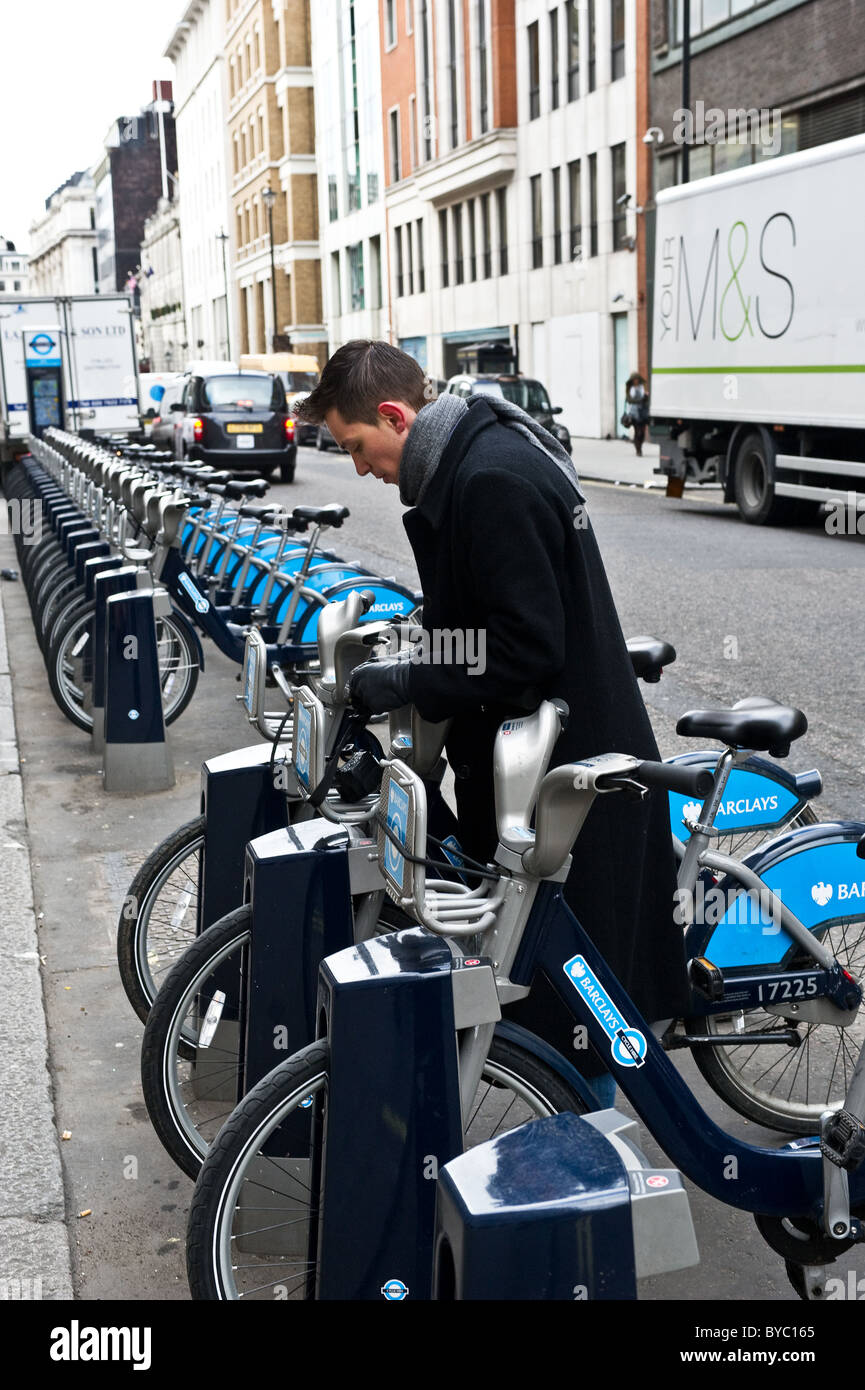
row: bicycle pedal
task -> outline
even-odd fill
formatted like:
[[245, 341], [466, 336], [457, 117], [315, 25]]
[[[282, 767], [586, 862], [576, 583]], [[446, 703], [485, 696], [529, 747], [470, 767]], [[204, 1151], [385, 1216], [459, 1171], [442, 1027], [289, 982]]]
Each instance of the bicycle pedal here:
[[822, 1155], [839, 1167], [851, 1172], [857, 1170], [865, 1158], [865, 1126], [855, 1115], [843, 1109], [833, 1113], [821, 1130], [820, 1146]]
[[724, 978], [721, 970], [705, 957], [691, 958], [689, 965], [689, 975], [691, 984], [694, 989], [710, 1001], [716, 1001], [724, 998]]

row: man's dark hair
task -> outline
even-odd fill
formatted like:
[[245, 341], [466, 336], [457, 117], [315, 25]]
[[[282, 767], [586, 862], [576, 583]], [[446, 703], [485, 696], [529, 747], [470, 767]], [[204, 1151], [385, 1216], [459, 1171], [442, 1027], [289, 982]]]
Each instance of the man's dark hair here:
[[347, 423], [377, 424], [378, 420], [377, 407], [382, 401], [395, 400], [404, 402], [418, 412], [430, 401], [426, 392], [427, 380], [417, 361], [401, 350], [383, 341], [353, 340], [338, 349], [325, 366], [318, 386], [296, 408], [297, 419], [313, 424], [322, 423], [327, 412], [335, 408]]

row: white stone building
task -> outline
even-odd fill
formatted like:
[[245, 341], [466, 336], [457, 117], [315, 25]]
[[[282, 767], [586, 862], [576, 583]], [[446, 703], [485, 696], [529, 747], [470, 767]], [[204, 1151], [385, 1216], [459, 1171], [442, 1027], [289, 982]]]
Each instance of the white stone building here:
[[562, 420], [575, 436], [615, 436], [623, 406], [624, 382], [637, 365], [637, 259], [633, 249], [637, 232], [636, 9], [624, 0], [582, 0], [550, 9], [548, 0], [517, 0], [517, 173], [514, 194], [520, 301], [519, 306], [521, 365], [545, 382], [554, 405], [563, 406]]
[[139, 281], [143, 354], [154, 372], [181, 370], [187, 355], [187, 333], [183, 308], [182, 250], [179, 201], [161, 199], [156, 211], [145, 223], [141, 252], [141, 266]]
[[388, 281], [386, 261], [382, 103], [378, 0], [315, 0], [311, 7], [312, 66], [314, 86], [323, 305], [330, 354], [352, 338], [390, 337]]
[[236, 250], [228, 181], [228, 107], [224, 52], [226, 0], [193, 0], [186, 7], [164, 53], [174, 64], [173, 94], [178, 163], [181, 187], [180, 226], [187, 351], [188, 358], [236, 359], [239, 349], [232, 285]]
[[92, 294], [99, 291], [99, 274], [97, 258], [98, 236], [95, 217], [96, 202], [94, 180], [89, 172], [83, 171], [75, 174], [46, 200], [46, 214], [32, 223], [30, 230], [30, 279], [28, 292], [33, 295], [67, 295]]
[[30, 282], [29, 257], [27, 253], [19, 252], [14, 243], [0, 236], [0, 294], [8, 294], [25, 296], [31, 293]]

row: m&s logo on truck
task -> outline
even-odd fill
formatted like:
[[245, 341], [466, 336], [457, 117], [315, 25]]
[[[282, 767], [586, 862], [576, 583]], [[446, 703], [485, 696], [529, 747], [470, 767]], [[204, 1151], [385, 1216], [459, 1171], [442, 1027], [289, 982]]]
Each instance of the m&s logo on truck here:
[[787, 211], [776, 211], [754, 227], [740, 217], [727, 223], [662, 237], [658, 260], [659, 282], [655, 290], [658, 313], [658, 343], [663, 342], [669, 333], [674, 341], [703, 342], [721, 337], [731, 342], [749, 338], [777, 339], [788, 333], [797, 305], [792, 272], [797, 237], [794, 220]]

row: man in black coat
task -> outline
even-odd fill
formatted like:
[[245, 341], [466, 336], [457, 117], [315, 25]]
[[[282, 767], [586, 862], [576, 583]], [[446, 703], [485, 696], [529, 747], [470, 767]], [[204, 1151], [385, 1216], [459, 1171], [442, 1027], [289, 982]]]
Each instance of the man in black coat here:
[[[567, 703], [571, 717], [554, 750], [552, 766], [611, 751], [657, 760], [659, 755], [576, 476], [556, 441], [521, 412], [480, 396], [466, 404], [447, 395], [427, 404], [422, 371], [412, 359], [386, 344], [357, 342], [340, 349], [326, 366], [319, 386], [304, 405], [305, 418], [325, 420], [335, 439], [352, 455], [357, 471], [399, 485], [403, 502], [414, 505], [404, 518], [424, 593], [423, 626], [429, 632], [446, 629], [485, 635], [485, 667], [385, 661], [358, 668], [352, 691], [374, 713], [412, 701], [426, 720], [454, 719], [446, 754], [454, 772], [461, 843], [470, 855], [487, 861], [496, 847], [491, 750], [501, 721], [536, 708], [542, 699], [558, 697]], [[648, 1021], [683, 1014], [687, 1005], [682, 928], [673, 921], [675, 874], [666, 796], [660, 791], [637, 803], [618, 795], [597, 799], [576, 845], [564, 896]], [[551, 1017], [558, 1008], [543, 980], [516, 1015], [531, 1026], [542, 1009]], [[573, 1037], [563, 1015], [558, 1046], [569, 1051]]]

